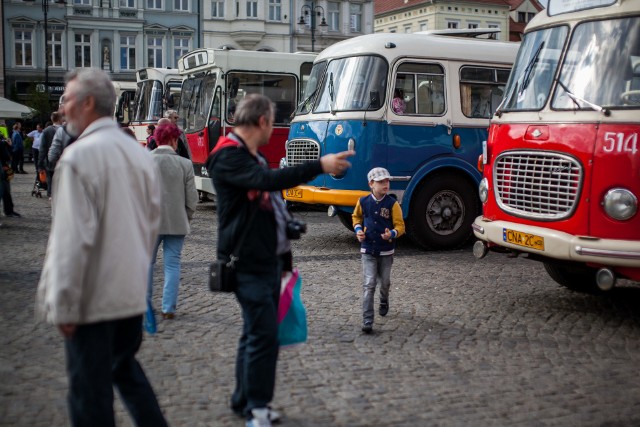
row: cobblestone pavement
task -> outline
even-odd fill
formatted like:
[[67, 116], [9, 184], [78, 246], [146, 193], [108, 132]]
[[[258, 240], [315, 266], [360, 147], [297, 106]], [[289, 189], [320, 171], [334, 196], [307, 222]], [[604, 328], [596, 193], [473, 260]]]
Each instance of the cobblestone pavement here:
[[[391, 310], [386, 318], [377, 317], [372, 336], [360, 333], [361, 270], [356, 239], [340, 223], [321, 212], [300, 211], [296, 213], [309, 223], [309, 233], [294, 245], [295, 259], [303, 277], [303, 298], [308, 309], [309, 343], [282, 351], [278, 368], [276, 397], [272, 405], [285, 414], [282, 426], [640, 426], [640, 287], [622, 286], [605, 298], [572, 293], [554, 284], [538, 263], [495, 255], [475, 262], [469, 247], [453, 252], [421, 252], [406, 239], [401, 239], [392, 271]], [[206, 266], [214, 251], [216, 217], [212, 202], [200, 205], [185, 245], [178, 317], [173, 321], [159, 321], [159, 333], [145, 338], [139, 357], [151, 380], [167, 418], [173, 426], [240, 426], [244, 424], [226, 406], [233, 384], [234, 355], [241, 324], [238, 305], [232, 296], [210, 294], [205, 287]], [[62, 340], [52, 326], [34, 323], [34, 299], [49, 229], [50, 208], [47, 199], [32, 197], [33, 167], [28, 165], [29, 175], [16, 175], [12, 185], [16, 209], [24, 218], [1, 218], [0, 238], [3, 250], [0, 267], [0, 331], [0, 426], [68, 426], [65, 398], [67, 388]], [[119, 426], [131, 426], [131, 421], [119, 400], [115, 405]], [[160, 290], [156, 287], [155, 302], [158, 307]]]

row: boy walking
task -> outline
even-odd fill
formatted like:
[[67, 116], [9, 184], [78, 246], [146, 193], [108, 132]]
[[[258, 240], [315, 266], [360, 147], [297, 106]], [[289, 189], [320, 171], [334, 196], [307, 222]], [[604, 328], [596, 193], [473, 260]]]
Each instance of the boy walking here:
[[384, 168], [377, 167], [372, 169], [367, 176], [372, 193], [359, 199], [352, 216], [353, 225], [356, 236], [361, 245], [363, 273], [363, 321], [362, 332], [371, 333], [374, 319], [374, 296], [377, 283], [380, 280], [380, 298], [379, 315], [384, 316], [388, 313], [389, 305], [390, 276], [396, 239], [404, 233], [405, 229], [401, 208], [396, 199], [387, 195], [390, 185], [390, 173]]

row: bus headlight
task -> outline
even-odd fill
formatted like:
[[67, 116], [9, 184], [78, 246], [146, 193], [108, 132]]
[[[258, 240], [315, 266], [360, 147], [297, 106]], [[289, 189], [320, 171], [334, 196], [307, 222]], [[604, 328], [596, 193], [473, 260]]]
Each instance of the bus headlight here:
[[488, 181], [486, 177], [481, 180], [481, 181], [479, 185], [479, 197], [482, 203], [485, 203], [488, 199], [488, 190], [489, 192], [488, 185]]
[[619, 188], [615, 188], [608, 191], [605, 196], [603, 202], [604, 209], [608, 216], [617, 220], [627, 220], [633, 217], [637, 211], [637, 197], [627, 189]]

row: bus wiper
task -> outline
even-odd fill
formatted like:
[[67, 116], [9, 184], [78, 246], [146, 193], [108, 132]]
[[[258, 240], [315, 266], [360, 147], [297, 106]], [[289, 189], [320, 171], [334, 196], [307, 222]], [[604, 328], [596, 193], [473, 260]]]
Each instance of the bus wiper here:
[[[519, 98], [523, 94], [524, 90], [528, 87], [531, 77], [534, 66], [537, 61], [541, 51], [545, 44], [543, 40], [538, 47], [535, 53], [517, 80], [512, 89], [503, 99], [496, 110], [495, 114], [500, 118], [502, 114], [502, 107], [505, 103], [509, 103], [512, 99], [513, 95], [517, 93]], [[522, 82], [520, 85], [518, 84], [521, 80]]]
[[297, 113], [301, 112], [303, 106], [307, 104], [315, 95], [318, 90], [318, 86], [316, 86], [312, 93], [299, 103], [295, 111], [291, 114], [291, 118], [293, 117], [295, 113]]
[[598, 112], [602, 112], [605, 116], [609, 116], [611, 113], [609, 109], [600, 106], [592, 103], [572, 93], [564, 83], [559, 79], [556, 81], [570, 98], [579, 110], [583, 107], [578, 103], [580, 102], [584, 104], [593, 110]]
[[331, 114], [335, 114], [333, 109], [334, 95], [334, 90], [333, 73], [330, 73], [329, 87], [330, 103], [330, 112]]

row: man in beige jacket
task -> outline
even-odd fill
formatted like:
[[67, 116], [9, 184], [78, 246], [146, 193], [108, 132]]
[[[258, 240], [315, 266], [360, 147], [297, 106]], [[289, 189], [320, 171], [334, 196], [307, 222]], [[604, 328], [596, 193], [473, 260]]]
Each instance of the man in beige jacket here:
[[148, 268], [159, 225], [160, 194], [155, 167], [150, 153], [121, 131], [112, 116], [116, 93], [107, 74], [100, 69], [84, 68], [67, 74], [64, 101], [61, 108], [68, 121], [68, 131], [79, 139], [64, 152], [57, 165], [53, 183], [56, 196], [53, 200], [53, 218], [47, 251], [38, 291], [38, 312], [49, 322], [56, 325], [65, 339], [69, 385], [68, 401], [71, 424], [75, 426], [114, 426], [113, 401], [113, 384], [117, 387], [124, 402], [138, 426], [166, 426], [165, 421], [153, 391], [135, 355], [142, 341], [142, 317], [146, 309], [146, 289]]

